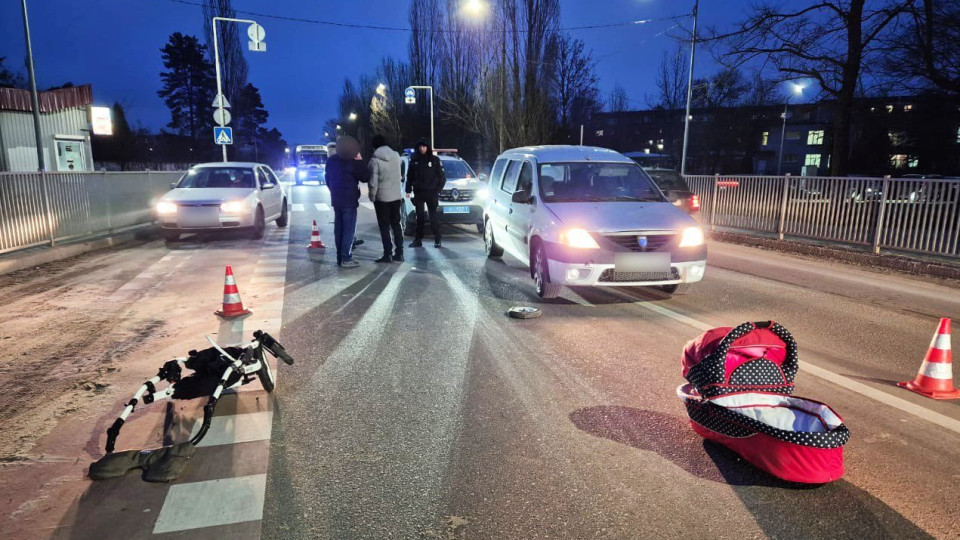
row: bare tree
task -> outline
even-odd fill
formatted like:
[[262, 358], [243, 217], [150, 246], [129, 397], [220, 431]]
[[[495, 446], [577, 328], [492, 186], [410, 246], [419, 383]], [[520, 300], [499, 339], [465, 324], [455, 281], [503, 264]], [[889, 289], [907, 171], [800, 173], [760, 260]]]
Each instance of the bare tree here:
[[600, 108], [599, 78], [596, 73], [596, 62], [581, 40], [572, 38], [568, 35], [562, 34], [555, 37], [556, 63], [553, 72], [553, 83], [559, 117], [561, 133], [566, 134], [572, 125], [586, 122], [592, 114]]
[[911, 6], [906, 27], [890, 39], [887, 44], [891, 53], [887, 58], [887, 69], [910, 86], [933, 87], [955, 94], [960, 94], [960, 4], [954, 0], [923, 0]]
[[656, 84], [659, 95], [655, 104], [667, 110], [675, 110], [685, 107], [687, 88], [687, 62], [682, 43], [679, 43], [675, 52], [664, 52], [658, 70]]
[[730, 107], [740, 105], [750, 90], [750, 85], [737, 68], [726, 68], [708, 78], [699, 79], [694, 82], [692, 100], [694, 107], [705, 108], [713, 108]]
[[629, 104], [630, 100], [625, 88], [618, 83], [611, 91], [607, 99], [606, 106], [608, 112], [613, 112], [626, 111], [630, 109]]
[[851, 141], [851, 122], [854, 99], [863, 79], [870, 74], [867, 67], [873, 63], [882, 37], [894, 27], [916, 0], [825, 0], [794, 10], [782, 9], [768, 2], [755, 6], [752, 15], [738, 24], [736, 30], [726, 35], [715, 35], [710, 39], [722, 39], [728, 50], [721, 56], [739, 65], [757, 59], [767, 60], [777, 69], [783, 79], [808, 78], [816, 81], [824, 93], [834, 99], [833, 130], [833, 145], [831, 159], [831, 174], [842, 175], [847, 173]]

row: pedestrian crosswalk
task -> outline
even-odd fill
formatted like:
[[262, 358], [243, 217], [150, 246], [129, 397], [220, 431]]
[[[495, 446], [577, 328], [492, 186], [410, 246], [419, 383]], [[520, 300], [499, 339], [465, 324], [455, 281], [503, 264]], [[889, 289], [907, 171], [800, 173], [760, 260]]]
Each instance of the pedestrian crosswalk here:
[[373, 203], [369, 201], [364, 201], [360, 202], [360, 205], [367, 209], [372, 210], [375, 208]]

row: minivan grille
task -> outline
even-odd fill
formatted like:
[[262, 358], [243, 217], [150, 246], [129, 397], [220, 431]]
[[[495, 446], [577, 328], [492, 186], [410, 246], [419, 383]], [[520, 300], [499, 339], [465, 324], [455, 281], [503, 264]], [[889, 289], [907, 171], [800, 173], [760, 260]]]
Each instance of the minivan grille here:
[[[671, 241], [676, 235], [664, 234], [658, 234], [656, 235], [611, 235], [605, 236], [605, 238], [624, 248], [634, 252], [651, 252], [668, 251], [670, 247]], [[646, 238], [646, 244], [643, 248], [639, 239], [642, 236]]]
[[598, 281], [602, 283], [652, 282], [665, 281], [673, 281], [681, 279], [677, 268], [671, 268], [670, 272], [617, 272], [613, 269], [604, 270], [601, 274]]

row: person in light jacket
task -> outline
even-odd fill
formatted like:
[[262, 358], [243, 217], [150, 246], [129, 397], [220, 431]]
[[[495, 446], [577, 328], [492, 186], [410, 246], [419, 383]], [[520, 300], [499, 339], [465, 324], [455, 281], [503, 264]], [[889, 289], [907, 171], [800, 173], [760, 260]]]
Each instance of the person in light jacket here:
[[[403, 252], [401, 214], [403, 193], [401, 186], [401, 159], [398, 153], [388, 146], [383, 136], [377, 134], [372, 141], [375, 150], [369, 162], [369, 197], [374, 205], [383, 247], [383, 256], [375, 261], [379, 263], [403, 262]], [[393, 243], [391, 243], [391, 230], [393, 234]]]

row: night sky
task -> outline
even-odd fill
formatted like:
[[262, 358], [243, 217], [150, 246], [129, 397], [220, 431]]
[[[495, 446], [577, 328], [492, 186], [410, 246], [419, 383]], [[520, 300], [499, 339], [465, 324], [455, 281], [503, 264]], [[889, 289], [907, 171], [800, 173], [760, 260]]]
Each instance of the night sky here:
[[[28, 0], [38, 85], [41, 89], [66, 82], [92, 84], [97, 104], [108, 105], [116, 101], [125, 105], [129, 122], [156, 130], [167, 124], [170, 114], [157, 95], [162, 67], [159, 50], [175, 30], [203, 37], [201, 8], [160, 0]], [[408, 33], [344, 28], [247, 16], [239, 12], [238, 17], [257, 19], [266, 30], [267, 53], [247, 53], [251, 81], [260, 88], [270, 116], [268, 126], [277, 126], [290, 144], [317, 142], [322, 137], [322, 123], [336, 113], [336, 102], [344, 77], [356, 78], [363, 73], [372, 73], [384, 54], [406, 59]], [[646, 108], [646, 95], [654, 97], [656, 70], [663, 52], [677, 47], [666, 33], [677, 21], [657, 20], [644, 25], [572, 32], [594, 50], [604, 95], [618, 83], [626, 88], [635, 108]], [[273, 0], [233, 0], [234, 8], [276, 15], [374, 25], [407, 27], [407, 0]], [[613, 23], [641, 19], [663, 19], [692, 11], [692, 1], [658, 0], [563, 0], [563, 27]], [[7, 68], [18, 69], [25, 52], [19, 1], [9, 0], [0, 6], [0, 56], [7, 56]], [[726, 26], [742, 16], [750, 3], [746, 0], [703, 0], [700, 25]], [[697, 76], [716, 70], [708, 54], [700, 54], [697, 63]]]

